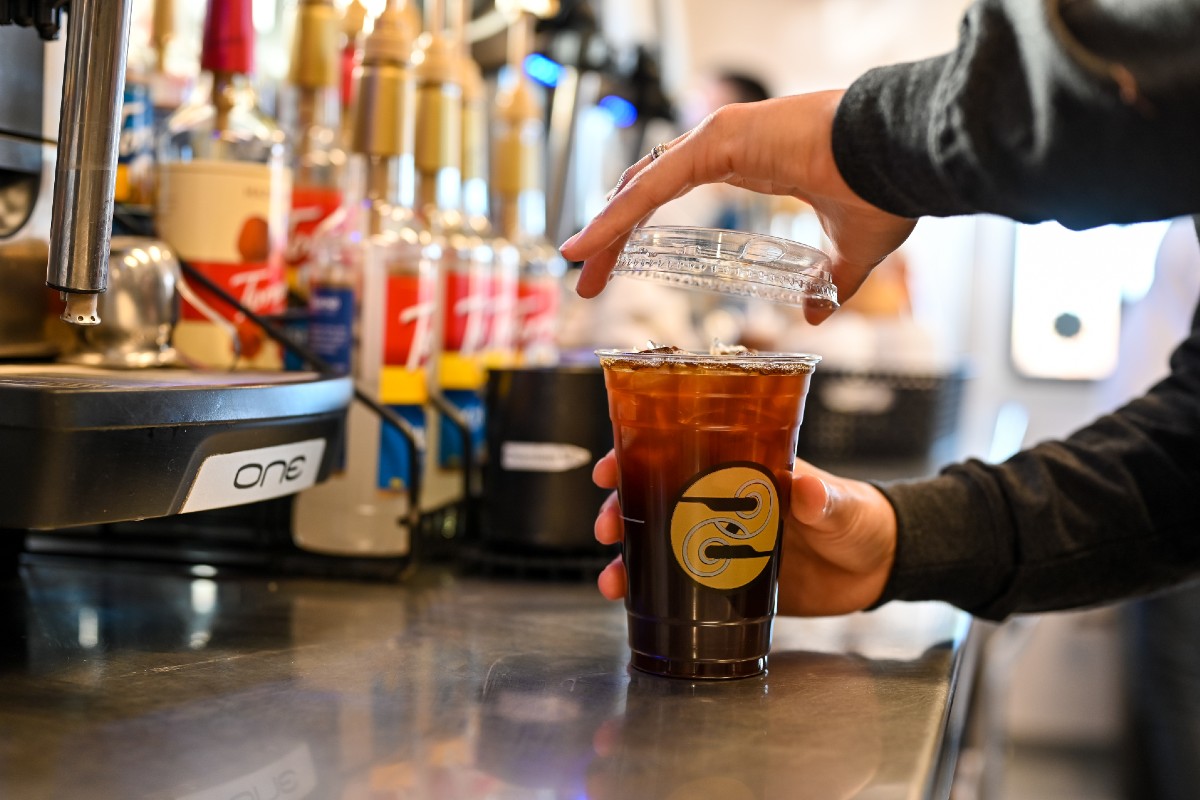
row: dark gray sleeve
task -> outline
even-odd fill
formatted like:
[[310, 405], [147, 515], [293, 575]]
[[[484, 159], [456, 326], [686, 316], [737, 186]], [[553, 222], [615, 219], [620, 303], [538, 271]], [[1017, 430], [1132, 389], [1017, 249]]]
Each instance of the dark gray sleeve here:
[[1127, 597], [1173, 584], [1200, 571], [1200, 309], [1190, 337], [1172, 355], [1170, 376], [1141, 398], [1083, 428], [1064, 441], [1041, 444], [996, 467], [973, 461], [947, 468], [936, 479], [881, 486], [896, 510], [899, 531], [895, 566], [881, 602], [894, 599], [942, 599], [985, 618], [1000, 619], [1012, 613], [1072, 608]]
[[977, 0], [963, 18], [959, 45], [952, 53], [925, 61], [869, 71], [849, 88], [839, 107], [832, 136], [836, 162], [848, 184], [863, 198], [888, 211], [907, 217], [994, 213], [1027, 223], [1054, 219], [1071, 228], [1176, 217], [1200, 211], [1200, 0]]
[[[853, 190], [883, 209], [906, 216], [997, 213], [1026, 223], [1052, 219], [1074, 228], [1200, 213], [1200, 0], [977, 0], [964, 17], [959, 47], [943, 57], [871, 71], [849, 88], [838, 109], [833, 142], [838, 167]], [[943, 599], [985, 618], [1098, 603], [1162, 587], [1200, 572], [1200, 329], [1172, 357], [1172, 375], [1148, 394], [1059, 442], [1043, 443], [996, 467], [973, 461], [948, 468], [935, 479], [881, 487], [896, 509], [899, 529], [895, 567], [881, 599]]]

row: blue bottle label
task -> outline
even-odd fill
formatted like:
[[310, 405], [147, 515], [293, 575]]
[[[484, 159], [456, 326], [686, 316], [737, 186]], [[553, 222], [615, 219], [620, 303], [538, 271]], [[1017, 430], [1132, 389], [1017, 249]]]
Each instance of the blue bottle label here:
[[[413, 475], [420, 466], [411, 459], [408, 443], [404, 436], [391, 425], [384, 423], [381, 427], [381, 436], [378, 469], [378, 487], [383, 490], [397, 492], [410, 490], [412, 484]], [[407, 421], [420, 434], [425, 431], [425, 411], [422, 406], [412, 405], [393, 405], [389, 407]]]
[[349, 287], [334, 285], [316, 285], [310, 296], [308, 338], [310, 349], [341, 374], [349, 374], [352, 366], [354, 308], [354, 290]]
[[[469, 390], [446, 390], [445, 395], [446, 399], [460, 410], [467, 421], [470, 434], [471, 451], [474, 462], [478, 464], [485, 446], [485, 412], [483, 400], [477, 392]], [[458, 469], [463, 467], [464, 448], [462, 431], [446, 417], [442, 415], [440, 427], [439, 464], [443, 469]]]

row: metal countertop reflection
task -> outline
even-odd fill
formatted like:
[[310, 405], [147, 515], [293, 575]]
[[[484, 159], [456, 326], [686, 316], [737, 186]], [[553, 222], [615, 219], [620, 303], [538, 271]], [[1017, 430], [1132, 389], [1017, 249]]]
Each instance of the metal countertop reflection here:
[[967, 681], [972, 643], [968, 616], [941, 604], [892, 604], [874, 612], [835, 619], [778, 619], [767, 675], [726, 683], [699, 683], [649, 676], [629, 670], [623, 607], [602, 600], [591, 585], [486, 580], [426, 571], [401, 586], [157, 573], [112, 565], [62, 566], [35, 563], [0, 585], [0, 797], [180, 800], [566, 798], [917, 798], [946, 796]]

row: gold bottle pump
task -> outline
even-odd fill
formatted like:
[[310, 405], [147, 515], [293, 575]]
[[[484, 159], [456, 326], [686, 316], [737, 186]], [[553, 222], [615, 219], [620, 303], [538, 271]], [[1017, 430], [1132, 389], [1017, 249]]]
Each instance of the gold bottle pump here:
[[418, 206], [435, 228], [453, 227], [459, 221], [461, 200], [462, 112], [461, 60], [458, 44], [446, 36], [443, 0], [426, 0], [426, 31], [419, 39], [413, 58], [417, 87], [417, 125], [415, 147], [415, 160], [418, 183]]
[[356, 72], [361, 63], [361, 54], [368, 15], [368, 10], [361, 0], [352, 0], [343, 8], [340, 25], [339, 60], [339, 98], [342, 108], [341, 131], [341, 144], [348, 148], [353, 122], [351, 111], [355, 92]]
[[[372, 34], [367, 38], [357, 76], [350, 149], [352, 153], [364, 156], [367, 163], [365, 197], [375, 200], [394, 198], [400, 208], [414, 208], [413, 158], [415, 134], [415, 82], [409, 65], [415, 33], [409, 17], [398, 3], [391, 2], [376, 20]], [[380, 218], [374, 218], [370, 233], [379, 233]]]
[[523, 71], [523, 62], [530, 49], [534, 16], [524, 12], [509, 29], [508, 54], [508, 80], [497, 93], [495, 104], [496, 131], [492, 173], [493, 189], [498, 200], [497, 216], [501, 234], [511, 241], [517, 242], [528, 237], [544, 235], [544, 193], [542, 161], [544, 157], [544, 129], [543, 112]]
[[489, 124], [487, 102], [487, 88], [479, 65], [465, 49], [462, 56], [461, 71], [463, 92], [462, 123], [462, 143], [461, 170], [463, 189], [463, 204], [467, 227], [482, 235], [486, 235], [490, 229], [489, 210], [487, 157]]
[[361, 0], [352, 0], [346, 6], [342, 13], [340, 28], [344, 41], [354, 43], [363, 35], [369, 11]]
[[336, 88], [338, 84], [339, 68], [337, 57], [339, 32], [341, 21], [332, 0], [300, 0], [295, 35], [293, 39], [288, 79], [288, 83], [295, 87], [313, 91]]
[[345, 154], [341, 147], [340, 56], [339, 52], [340, 18], [332, 0], [300, 0], [296, 13], [288, 76], [280, 109], [280, 121], [289, 132], [294, 147], [292, 196], [287, 255], [288, 282], [294, 297], [306, 297], [312, 238], [322, 221], [340, 207]]
[[402, 0], [399, 4], [399, 11], [403, 16], [410, 30], [413, 32], [414, 40], [420, 36], [422, 30], [423, 22], [421, 11], [417, 4], [416, 0]]
[[173, 0], [154, 0], [151, 35], [151, 44], [156, 54], [156, 67], [161, 73], [166, 71], [167, 52], [171, 42], [175, 35], [175, 13]]

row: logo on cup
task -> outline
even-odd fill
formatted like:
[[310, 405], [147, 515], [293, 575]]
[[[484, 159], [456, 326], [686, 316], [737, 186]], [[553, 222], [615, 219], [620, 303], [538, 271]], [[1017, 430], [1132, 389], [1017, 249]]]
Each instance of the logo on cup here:
[[778, 539], [780, 524], [778, 495], [770, 472], [760, 465], [747, 462], [737, 462], [717, 466], [695, 477], [682, 493], [673, 510], [670, 529], [673, 552], [681, 568], [694, 580], [706, 587], [719, 590], [735, 589], [746, 585], [759, 576], [769, 563]]

